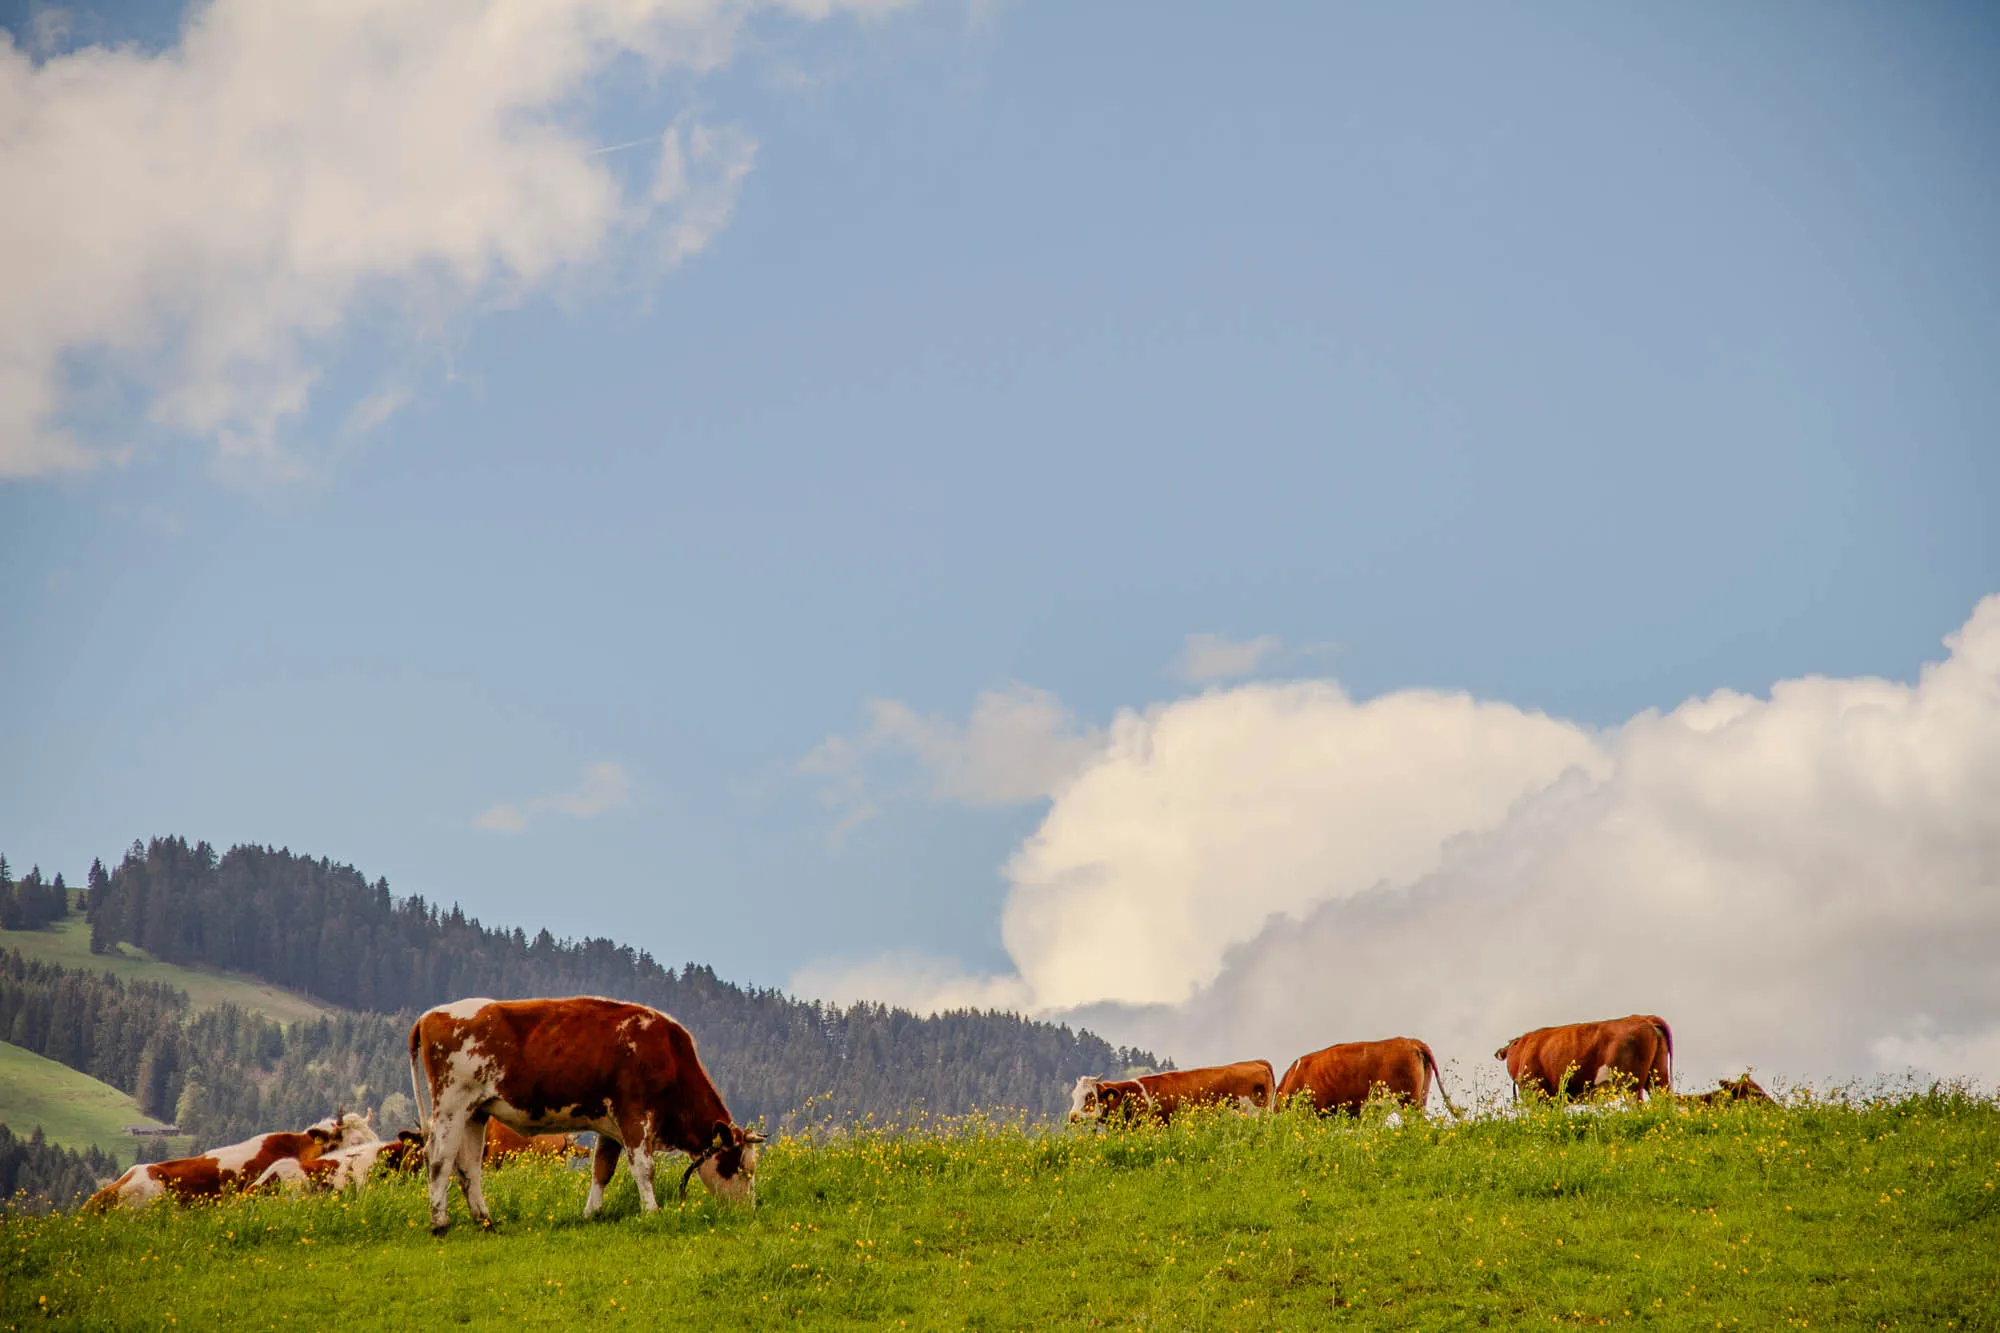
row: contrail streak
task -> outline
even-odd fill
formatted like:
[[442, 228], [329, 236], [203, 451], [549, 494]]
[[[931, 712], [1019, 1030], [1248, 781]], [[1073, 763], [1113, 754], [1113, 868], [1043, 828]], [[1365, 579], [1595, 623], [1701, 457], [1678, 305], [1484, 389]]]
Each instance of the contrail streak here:
[[640, 139], [618, 144], [598, 148], [588, 151], [585, 156], [596, 156], [608, 154], [639, 146], [655, 143], [659, 140], [655, 137]]

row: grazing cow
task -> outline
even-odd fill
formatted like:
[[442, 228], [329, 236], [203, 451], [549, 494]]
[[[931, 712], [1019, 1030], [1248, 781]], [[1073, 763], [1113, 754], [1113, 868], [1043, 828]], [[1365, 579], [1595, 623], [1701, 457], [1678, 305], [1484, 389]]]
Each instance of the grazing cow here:
[[310, 1161], [343, 1148], [377, 1141], [370, 1120], [348, 1112], [316, 1124], [301, 1133], [274, 1132], [188, 1158], [136, 1165], [90, 1198], [85, 1206], [92, 1210], [143, 1206], [165, 1196], [183, 1203], [242, 1189], [256, 1182], [276, 1161]]
[[1748, 1101], [1777, 1105], [1775, 1100], [1746, 1073], [1737, 1079], [1720, 1081], [1717, 1088], [1706, 1093], [1681, 1095], [1676, 1099], [1683, 1104], [1721, 1105], [1739, 1101]]
[[413, 1171], [423, 1163], [423, 1134], [402, 1130], [395, 1139], [362, 1144], [329, 1152], [311, 1160], [281, 1159], [269, 1165], [250, 1188], [280, 1187], [338, 1191], [366, 1183], [378, 1167], [393, 1173]]
[[1108, 1119], [1115, 1115], [1149, 1114], [1165, 1121], [1177, 1110], [1193, 1105], [1234, 1103], [1243, 1111], [1272, 1109], [1276, 1078], [1268, 1061], [1256, 1060], [1221, 1066], [1153, 1074], [1125, 1080], [1106, 1080], [1093, 1075], [1079, 1078], [1073, 1087], [1070, 1120]]
[[596, 1213], [621, 1152], [628, 1152], [643, 1211], [657, 1210], [652, 1172], [656, 1151], [683, 1151], [692, 1159], [681, 1181], [681, 1193], [697, 1170], [712, 1195], [754, 1205], [754, 1169], [761, 1136], [736, 1125], [698, 1058], [692, 1036], [671, 1017], [645, 1006], [592, 997], [504, 1001], [465, 999], [422, 1014], [409, 1033], [412, 1076], [420, 1109], [427, 1092], [431, 1105], [426, 1142], [432, 1229], [440, 1235], [447, 1229], [449, 1184], [455, 1176], [475, 1221], [492, 1225], [481, 1187], [484, 1126], [497, 1118], [522, 1134], [590, 1130], [598, 1135], [585, 1216]]
[[1278, 1102], [1302, 1093], [1320, 1113], [1346, 1112], [1357, 1116], [1377, 1087], [1422, 1110], [1433, 1082], [1451, 1115], [1459, 1114], [1449, 1101], [1433, 1053], [1425, 1042], [1407, 1037], [1383, 1040], [1337, 1044], [1297, 1058], [1288, 1069], [1278, 1087]]
[[1651, 1015], [1634, 1015], [1627, 1018], [1543, 1028], [1519, 1036], [1495, 1053], [1505, 1063], [1518, 1093], [1531, 1090], [1554, 1096], [1557, 1090], [1577, 1100], [1610, 1081], [1627, 1079], [1643, 1098], [1657, 1092], [1672, 1094], [1672, 1034], [1664, 1019]]
[[565, 1160], [583, 1152], [583, 1148], [574, 1135], [560, 1133], [525, 1135], [518, 1133], [494, 1117], [487, 1121], [482, 1160], [485, 1165], [496, 1165], [511, 1157], [522, 1155], [543, 1156]]

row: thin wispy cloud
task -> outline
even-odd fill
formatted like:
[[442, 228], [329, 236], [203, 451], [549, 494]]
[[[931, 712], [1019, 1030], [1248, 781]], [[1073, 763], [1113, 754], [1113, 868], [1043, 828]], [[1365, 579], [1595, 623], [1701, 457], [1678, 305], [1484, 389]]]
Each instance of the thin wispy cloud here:
[[630, 800], [632, 783], [628, 771], [617, 762], [602, 761], [586, 766], [576, 787], [549, 792], [520, 801], [494, 804], [474, 819], [474, 826], [486, 831], [510, 835], [523, 833], [539, 818], [549, 815], [563, 815], [578, 819], [590, 819], [627, 805]]
[[1187, 636], [1181, 653], [1174, 664], [1175, 675], [1189, 683], [1202, 684], [1251, 675], [1282, 647], [1282, 641], [1274, 635], [1261, 635], [1240, 643], [1211, 633], [1195, 633]]
[[[1019, 683], [979, 695], [965, 723], [921, 714], [898, 700], [875, 700], [868, 703], [868, 726], [856, 736], [830, 736], [797, 764], [798, 772], [824, 780], [823, 798], [844, 812], [836, 836], [879, 813], [884, 799], [919, 792], [933, 800], [979, 807], [1013, 806], [1047, 798], [1072, 778], [1103, 745], [1102, 734], [1084, 725], [1048, 691]], [[912, 785], [882, 761], [899, 761], [916, 766], [918, 780]]]

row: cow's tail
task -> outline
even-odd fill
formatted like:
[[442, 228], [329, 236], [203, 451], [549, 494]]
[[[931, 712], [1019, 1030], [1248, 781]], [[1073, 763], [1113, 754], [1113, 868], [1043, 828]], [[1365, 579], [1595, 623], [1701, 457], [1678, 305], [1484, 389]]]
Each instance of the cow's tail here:
[[1278, 1102], [1278, 1085], [1273, 1068], [1268, 1061], [1260, 1061], [1265, 1077], [1265, 1092], [1264, 1103], [1261, 1109], [1267, 1112], [1276, 1111]]
[[1462, 1113], [1451, 1101], [1445, 1088], [1441, 1073], [1431, 1049], [1426, 1043], [1420, 1042], [1418, 1044], [1422, 1060], [1447, 1110], [1455, 1120], [1462, 1119]]
[[409, 1054], [413, 1096], [413, 1104], [420, 1128], [429, 1136], [431, 1114], [425, 1108], [425, 1084], [428, 1080], [424, 1077], [421, 1040], [422, 1015], [412, 1025], [409, 1036]]
[[1649, 1016], [1649, 1020], [1658, 1031], [1664, 1043], [1666, 1054], [1667, 1087], [1663, 1090], [1670, 1093], [1672, 1089], [1674, 1066], [1673, 1038], [1670, 1027], [1665, 1020], [1657, 1016]]

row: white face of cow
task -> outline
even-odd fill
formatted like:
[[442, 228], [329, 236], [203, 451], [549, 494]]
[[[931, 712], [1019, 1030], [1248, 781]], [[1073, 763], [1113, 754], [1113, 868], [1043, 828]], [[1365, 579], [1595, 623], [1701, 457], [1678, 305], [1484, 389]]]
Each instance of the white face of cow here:
[[371, 1124], [371, 1118], [349, 1112], [335, 1117], [330, 1117], [309, 1127], [306, 1132], [324, 1136], [328, 1141], [328, 1152], [380, 1141]]
[[1073, 1087], [1069, 1116], [1069, 1120], [1076, 1121], [1096, 1114], [1097, 1091], [1102, 1079], [1097, 1076], [1081, 1076]]
[[[755, 1144], [750, 1144], [737, 1151], [711, 1157], [701, 1163], [696, 1171], [704, 1185], [713, 1196], [725, 1202], [750, 1206], [755, 1205], [755, 1185], [754, 1178], [758, 1149]], [[733, 1173], [725, 1176], [722, 1171], [731, 1168]]]

